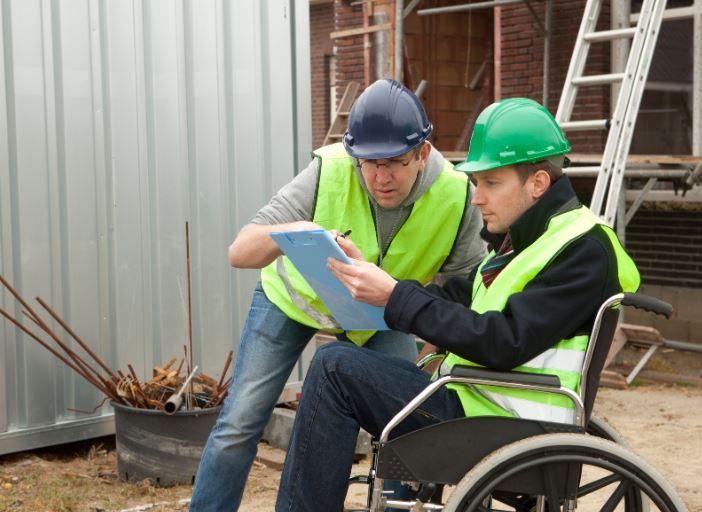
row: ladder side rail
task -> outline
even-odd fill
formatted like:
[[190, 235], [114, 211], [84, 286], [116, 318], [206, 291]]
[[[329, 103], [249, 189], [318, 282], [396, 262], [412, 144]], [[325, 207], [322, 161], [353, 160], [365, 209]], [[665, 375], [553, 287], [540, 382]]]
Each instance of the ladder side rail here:
[[625, 76], [621, 84], [603, 154], [600, 173], [597, 178], [592, 197], [590, 208], [596, 215], [602, 217], [606, 194], [611, 194], [611, 182], [613, 178], [612, 171], [624, 125], [624, 120], [627, 115], [633, 87], [637, 78], [637, 71], [647, 37], [652, 16], [653, 6], [660, 0], [644, 0], [636, 28], [636, 32], [633, 38], [624, 72]]
[[609, 193], [604, 214], [604, 220], [608, 225], [613, 226], [616, 218], [616, 207], [621, 190], [626, 163], [634, 132], [639, 109], [657, 41], [660, 31], [664, 10], [667, 2], [663, 0], [653, 1], [654, 5], [647, 28], [646, 36], [634, 78], [625, 116], [622, 123], [622, 135], [619, 140], [616, 150], [612, 168], [613, 173], [611, 180]]
[[555, 117], [557, 123], [565, 122], [570, 120], [577, 93], [577, 87], [573, 85], [573, 79], [582, 76], [585, 66], [590, 47], [590, 42], [585, 39], [586, 34], [594, 31], [598, 20], [601, 4], [600, 0], [587, 0], [583, 13], [583, 17], [575, 43], [572, 56], [564, 83], [562, 92]]
[[353, 81], [347, 83], [346, 88], [337, 108], [335, 111], [333, 120], [329, 127], [327, 133], [323, 142], [323, 146], [330, 144], [340, 137], [346, 129], [347, 117], [349, 111], [357, 95], [360, 83]]

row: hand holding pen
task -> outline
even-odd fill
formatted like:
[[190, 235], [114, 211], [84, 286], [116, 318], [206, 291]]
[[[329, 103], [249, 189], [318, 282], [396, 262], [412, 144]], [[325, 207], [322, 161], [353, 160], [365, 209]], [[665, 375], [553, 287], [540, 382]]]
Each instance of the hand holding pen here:
[[331, 231], [334, 236], [336, 241], [348, 257], [352, 259], [357, 259], [364, 260], [362, 253], [349, 237], [353, 230], [349, 229], [341, 233], [333, 230]]

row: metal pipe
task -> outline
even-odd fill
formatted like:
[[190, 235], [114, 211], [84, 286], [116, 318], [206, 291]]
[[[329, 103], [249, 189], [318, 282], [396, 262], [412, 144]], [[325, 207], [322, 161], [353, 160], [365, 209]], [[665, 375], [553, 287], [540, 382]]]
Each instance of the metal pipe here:
[[198, 366], [195, 366], [190, 374], [187, 378], [178, 392], [170, 397], [166, 402], [164, 406], [164, 412], [169, 415], [173, 414], [181, 407], [183, 400], [182, 395], [185, 390], [190, 383], [195, 374], [198, 369]]
[[645, 197], [650, 191], [653, 187], [657, 181], [656, 177], [650, 177], [631, 206], [626, 212], [625, 220], [624, 221], [625, 226], [629, 224], [635, 213], [636, 213], [643, 202]]
[[693, 187], [696, 183], [701, 182], [702, 184], [702, 161], [700, 161], [695, 168], [686, 179], [686, 185]]
[[403, 20], [404, 0], [395, 0], [396, 7], [395, 20], [395, 36], [394, 59], [394, 76], [396, 81], [402, 82], [403, 68]]
[[407, 17], [422, 0], [411, 0], [409, 4], [404, 8], [403, 13], [403, 17]]
[[[552, 29], [552, 0], [547, 0], [546, 4], [544, 49], [543, 56], [543, 73], [542, 96], [542, 103], [544, 107], [548, 108], [549, 103], [550, 85], [550, 53]], [[538, 17], [534, 16], [538, 22]]]
[[685, 350], [695, 352], [702, 352], [702, 344], [693, 343], [673, 340], [664, 339], [662, 344], [666, 347], [681, 350]]
[[414, 92], [416, 97], [420, 99], [421, 99], [422, 96], [426, 88], [427, 82], [426, 80], [422, 79], [417, 87]]
[[523, 0], [493, 0], [491, 1], [479, 2], [471, 4], [466, 4], [418, 10], [417, 14], [421, 16], [459, 12], [507, 5], [519, 3], [523, 3]]
[[[628, 178], [648, 178], [653, 177], [661, 179], [681, 179], [688, 176], [689, 171], [685, 170], [642, 169], [625, 169], [624, 176]], [[572, 167], [563, 170], [565, 174], [572, 177], [597, 177], [600, 171], [600, 166], [584, 166], [582, 167]]]

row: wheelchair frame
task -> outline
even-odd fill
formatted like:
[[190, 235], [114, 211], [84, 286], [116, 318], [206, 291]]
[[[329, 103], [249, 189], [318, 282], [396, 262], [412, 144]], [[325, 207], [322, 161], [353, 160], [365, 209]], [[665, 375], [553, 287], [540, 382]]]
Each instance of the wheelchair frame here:
[[[628, 305], [670, 317], [673, 309], [669, 304], [645, 295], [622, 293], [608, 298], [598, 310], [589, 339], [578, 393], [561, 386], [558, 376], [494, 371], [480, 367], [458, 366], [453, 368], [450, 375], [438, 377], [389, 421], [374, 446], [371, 467], [367, 482], [369, 486], [366, 512], [381, 512], [386, 507], [416, 511], [431, 510], [491, 511], [493, 494], [514, 505], [517, 512], [573, 512], [580, 496], [620, 481], [614, 492], [601, 510], [610, 512], [622, 499], [626, 512], [648, 512], [649, 499], [665, 512], [685, 512], [685, 506], [670, 484], [651, 466], [624, 446], [613, 441], [585, 435], [589, 409], [595, 397], [586, 397], [588, 378], [598, 379], [601, 366], [590, 376], [595, 350], [607, 356], [621, 305]], [[558, 394], [568, 397], [575, 406], [575, 423], [571, 424], [492, 416], [459, 418], [427, 427], [390, 440], [392, 430], [439, 389], [447, 384], [489, 385]], [[388, 499], [382, 490], [385, 479], [417, 481], [432, 488], [446, 484], [458, 484], [445, 506], [434, 502], [430, 494], [410, 501]], [[600, 482], [579, 487], [583, 464], [604, 468], [614, 474]], [[412, 448], [419, 441], [433, 448], [428, 452], [413, 457]], [[593, 434], [614, 437], [595, 420]], [[450, 449], [444, 449], [434, 441], [441, 437], [451, 439]], [[543, 476], [531, 477], [535, 472], [528, 468], [538, 468]], [[431, 355], [420, 362], [420, 366], [436, 356]]]

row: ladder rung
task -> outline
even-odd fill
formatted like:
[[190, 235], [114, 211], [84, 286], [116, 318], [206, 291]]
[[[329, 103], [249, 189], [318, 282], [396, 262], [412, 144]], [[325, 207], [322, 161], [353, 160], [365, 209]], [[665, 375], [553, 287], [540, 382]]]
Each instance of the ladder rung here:
[[591, 42], [595, 42], [608, 41], [616, 39], [633, 37], [635, 34], [637, 29], [634, 25], [634, 27], [593, 32], [584, 35], [584, 40]]
[[337, 114], [335, 115], [342, 117], [346, 117], [351, 113], [348, 111], [339, 111], [335, 113]]
[[333, 133], [331, 133], [327, 135], [327, 138], [334, 139], [342, 139], [344, 135], [343, 133], [339, 133], [335, 134]]
[[564, 122], [560, 123], [561, 129], [565, 131], [579, 131], [599, 129], [605, 129], [609, 127], [610, 121], [607, 119], [599, 119], [597, 120], [592, 120], [574, 121]]
[[608, 84], [624, 80], [625, 73], [611, 73], [609, 74], [605, 74], [585, 76], [574, 78], [571, 83], [576, 86], [589, 85], [595, 85]]

